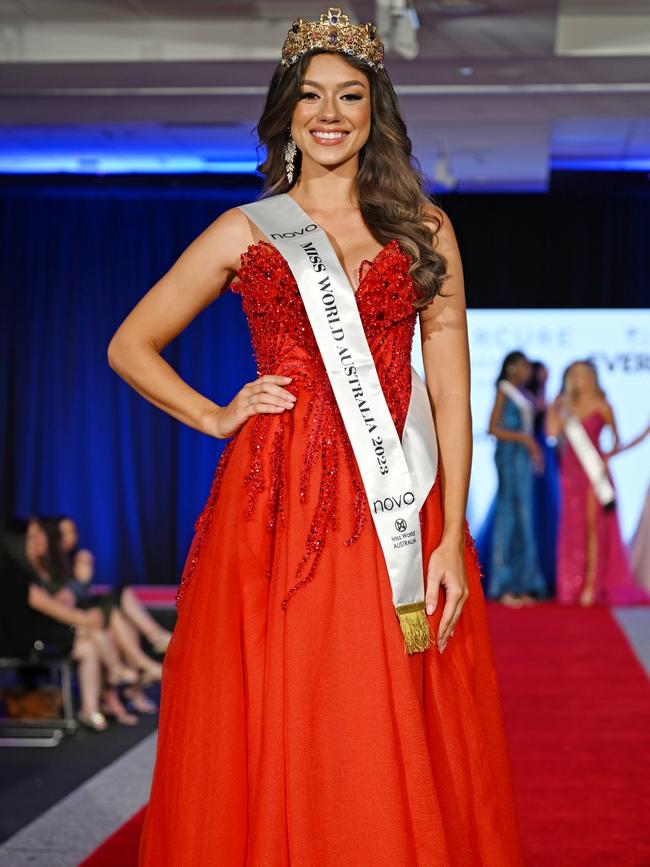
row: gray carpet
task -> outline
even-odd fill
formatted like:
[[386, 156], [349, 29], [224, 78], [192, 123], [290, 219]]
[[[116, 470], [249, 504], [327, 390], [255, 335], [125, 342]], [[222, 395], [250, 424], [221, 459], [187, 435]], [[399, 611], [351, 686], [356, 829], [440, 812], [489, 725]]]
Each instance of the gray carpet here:
[[102, 841], [127, 820], [147, 801], [155, 754], [156, 734], [151, 734], [117, 760], [84, 783], [77, 789], [7, 840], [0, 848], [0, 867], [75, 867], [99, 846]]

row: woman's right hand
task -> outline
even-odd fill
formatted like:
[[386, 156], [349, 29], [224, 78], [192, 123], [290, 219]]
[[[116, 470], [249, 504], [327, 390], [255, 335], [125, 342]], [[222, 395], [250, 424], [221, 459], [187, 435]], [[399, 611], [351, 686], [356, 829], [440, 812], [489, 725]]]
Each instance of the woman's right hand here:
[[245, 384], [226, 407], [217, 407], [210, 415], [205, 424], [205, 432], [219, 439], [231, 438], [241, 427], [248, 418], [258, 413], [280, 413], [295, 406], [296, 396], [283, 387], [292, 381], [292, 376], [264, 375], [253, 381]]
[[565, 415], [568, 409], [568, 405], [566, 395], [561, 392], [556, 396], [552, 404], [551, 408], [561, 416]]
[[534, 466], [535, 471], [537, 475], [542, 475], [544, 468], [544, 458], [543, 453], [536, 439], [532, 436], [528, 435], [525, 441], [525, 444], [529, 452], [529, 455]]

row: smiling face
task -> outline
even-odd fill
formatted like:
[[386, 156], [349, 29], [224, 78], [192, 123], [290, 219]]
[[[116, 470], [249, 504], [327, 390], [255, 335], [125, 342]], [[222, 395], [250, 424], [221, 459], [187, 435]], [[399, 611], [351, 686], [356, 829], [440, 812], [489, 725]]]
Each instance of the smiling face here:
[[347, 63], [339, 54], [318, 54], [309, 61], [300, 89], [300, 94], [292, 115], [291, 130], [294, 141], [302, 153], [303, 170], [311, 163], [332, 168], [351, 160], [356, 160], [358, 153], [367, 141], [371, 127], [370, 83], [366, 74]]
[[579, 362], [573, 364], [569, 370], [567, 377], [567, 390], [573, 399], [579, 396], [596, 394], [598, 391], [597, 381], [592, 368], [587, 364]]

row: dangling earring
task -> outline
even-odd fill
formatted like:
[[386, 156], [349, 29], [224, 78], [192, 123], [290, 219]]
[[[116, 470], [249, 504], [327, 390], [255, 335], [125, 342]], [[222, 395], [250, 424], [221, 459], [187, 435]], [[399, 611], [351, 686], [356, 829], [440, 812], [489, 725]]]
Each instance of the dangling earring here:
[[289, 183], [292, 183], [294, 170], [294, 159], [297, 151], [297, 147], [293, 139], [290, 130], [289, 132], [289, 137], [285, 145], [284, 149], [285, 169], [287, 178]]

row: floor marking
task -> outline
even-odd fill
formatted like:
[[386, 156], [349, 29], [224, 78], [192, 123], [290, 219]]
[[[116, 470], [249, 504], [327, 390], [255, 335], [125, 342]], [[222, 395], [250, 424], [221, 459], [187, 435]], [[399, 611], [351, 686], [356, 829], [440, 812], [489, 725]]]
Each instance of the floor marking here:
[[111, 834], [131, 817], [148, 799], [155, 755], [157, 733], [154, 732], [126, 753], [92, 777], [51, 808], [19, 831], [0, 846], [0, 867], [75, 867], [96, 849]]
[[635, 655], [650, 678], [650, 608], [646, 607], [619, 607], [612, 609], [613, 616], [623, 631]]

